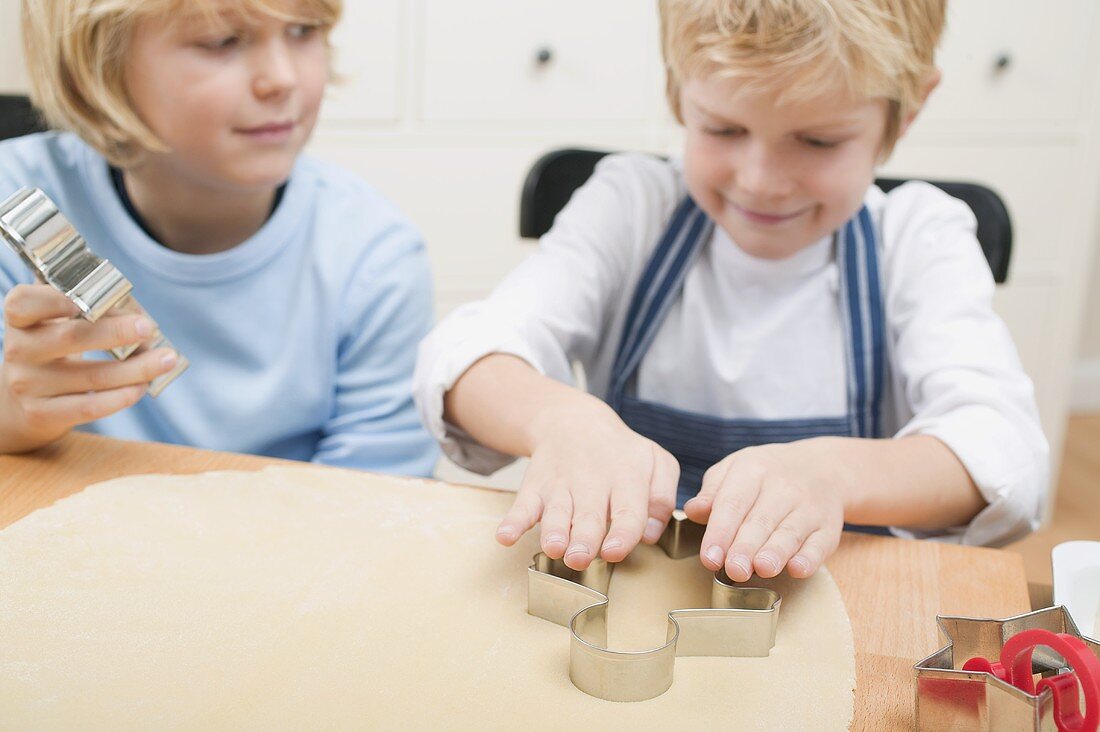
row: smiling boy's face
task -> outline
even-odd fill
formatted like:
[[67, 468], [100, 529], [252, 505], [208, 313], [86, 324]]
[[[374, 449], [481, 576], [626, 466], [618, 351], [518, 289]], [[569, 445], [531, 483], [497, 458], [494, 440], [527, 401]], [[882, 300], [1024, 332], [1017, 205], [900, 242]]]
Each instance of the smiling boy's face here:
[[854, 99], [839, 85], [805, 101], [779, 103], [780, 86], [747, 87], [743, 80], [711, 76], [689, 80], [682, 86], [681, 107], [686, 134], [684, 163], [687, 185], [694, 200], [743, 250], [753, 256], [774, 259], [787, 257], [834, 232], [858, 210], [873, 179], [886, 127], [887, 103], [884, 99]]
[[155, 153], [170, 171], [193, 180], [237, 190], [260, 190], [284, 183], [315, 125], [329, 72], [329, 56], [322, 29], [269, 17], [246, 17], [226, 11], [216, 20], [196, 12], [175, 21], [155, 17], [140, 23], [135, 30], [126, 67], [126, 87], [135, 108], [146, 125], [171, 149], [169, 153]]

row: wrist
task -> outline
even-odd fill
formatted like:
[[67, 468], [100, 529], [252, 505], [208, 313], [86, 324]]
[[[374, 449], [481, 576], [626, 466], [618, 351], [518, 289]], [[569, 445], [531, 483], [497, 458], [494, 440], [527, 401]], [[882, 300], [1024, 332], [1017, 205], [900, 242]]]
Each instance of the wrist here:
[[48, 444], [49, 441], [35, 440], [28, 435], [25, 430], [19, 429], [14, 416], [8, 408], [8, 405], [0, 405], [0, 454], [16, 454], [28, 452]]
[[860, 491], [860, 482], [858, 478], [860, 467], [856, 454], [851, 450], [853, 438], [827, 436], [807, 439], [790, 444], [800, 452], [800, 469], [822, 490], [827, 491], [840, 499], [846, 518], [859, 513], [864, 501]]
[[[0, 454], [11, 454], [28, 452], [48, 444], [51, 440], [36, 439], [30, 434], [25, 421], [22, 417], [22, 410], [7, 388], [0, 388]], [[0, 383], [7, 383], [2, 374], [0, 374]]]
[[588, 428], [602, 423], [615, 427], [622, 425], [621, 420], [611, 407], [601, 400], [585, 392], [569, 387], [564, 387], [561, 393], [555, 395], [551, 403], [545, 404], [527, 424], [522, 437], [526, 454], [530, 456], [541, 443], [575, 434], [581, 425]]

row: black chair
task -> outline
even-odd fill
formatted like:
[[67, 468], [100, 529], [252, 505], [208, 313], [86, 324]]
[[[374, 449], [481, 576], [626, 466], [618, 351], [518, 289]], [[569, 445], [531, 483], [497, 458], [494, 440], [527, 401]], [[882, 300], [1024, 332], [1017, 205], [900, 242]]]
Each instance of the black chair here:
[[[575, 190], [588, 180], [598, 162], [610, 152], [582, 149], [558, 149], [543, 155], [531, 168], [524, 183], [520, 205], [520, 237], [536, 239], [549, 231], [557, 214], [566, 204]], [[958, 182], [926, 181], [964, 202], [972, 209], [977, 220], [977, 237], [997, 283], [1004, 283], [1007, 277], [1012, 245], [1012, 225], [1008, 211], [1000, 197], [992, 190], [979, 184]], [[888, 191], [907, 181], [904, 179], [876, 179], [876, 184], [884, 191]]]
[[47, 129], [36, 109], [32, 106], [28, 97], [20, 95], [0, 95], [0, 140], [17, 137], [42, 131]]

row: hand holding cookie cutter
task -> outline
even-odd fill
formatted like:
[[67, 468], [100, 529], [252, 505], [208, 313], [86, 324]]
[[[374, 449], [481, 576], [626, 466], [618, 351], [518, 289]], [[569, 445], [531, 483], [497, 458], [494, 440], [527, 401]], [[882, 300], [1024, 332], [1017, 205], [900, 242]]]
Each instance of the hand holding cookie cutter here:
[[[107, 260], [99, 257], [88, 248], [84, 239], [60, 212], [54, 202], [39, 189], [23, 188], [0, 204], [0, 234], [42, 282], [50, 285], [64, 294], [76, 305], [85, 319], [94, 322], [107, 313], [146, 313], [131, 294], [132, 284]], [[111, 353], [117, 360], [124, 360], [133, 354], [164, 347], [177, 350], [158, 328], [150, 340], [131, 346], [111, 349]], [[154, 379], [147, 390], [155, 397], [188, 367], [189, 362], [177, 349], [178, 361], [173, 370]]]
[[[781, 598], [774, 590], [735, 586], [721, 569], [713, 575], [711, 608], [677, 609], [669, 612], [665, 644], [653, 649], [642, 651], [617, 651], [607, 648], [607, 593], [614, 565], [598, 558], [584, 571], [571, 570], [562, 562], [538, 553], [529, 569], [528, 613], [571, 629], [569, 677], [578, 690], [609, 701], [641, 701], [661, 695], [672, 685], [675, 660], [677, 656], [768, 656], [774, 644]], [[658, 543], [670, 558], [678, 559], [697, 554], [704, 527], [676, 514]]]

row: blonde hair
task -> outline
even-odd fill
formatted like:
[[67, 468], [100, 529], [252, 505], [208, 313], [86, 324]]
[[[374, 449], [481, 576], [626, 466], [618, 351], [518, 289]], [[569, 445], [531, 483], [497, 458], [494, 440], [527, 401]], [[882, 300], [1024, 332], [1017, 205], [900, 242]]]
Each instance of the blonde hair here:
[[49, 126], [76, 133], [115, 165], [127, 167], [145, 151], [164, 151], [168, 149], [134, 110], [125, 85], [125, 65], [136, 24], [151, 17], [171, 18], [199, 12], [216, 21], [230, 12], [235, 16], [271, 16], [290, 22], [317, 24], [326, 32], [340, 19], [343, 0], [302, 0], [295, 9], [291, 0], [234, 0], [230, 9], [220, 0], [22, 0], [23, 44], [32, 100]]
[[659, 0], [668, 102], [677, 119], [682, 122], [680, 99], [683, 84], [690, 78], [714, 74], [744, 79], [748, 84], [781, 86], [780, 101], [810, 98], [842, 78], [851, 93], [864, 98], [885, 98], [889, 104], [882, 154], [888, 156], [900, 133], [903, 120], [920, 109], [929, 80], [935, 78], [934, 52], [944, 26], [946, 0]]

